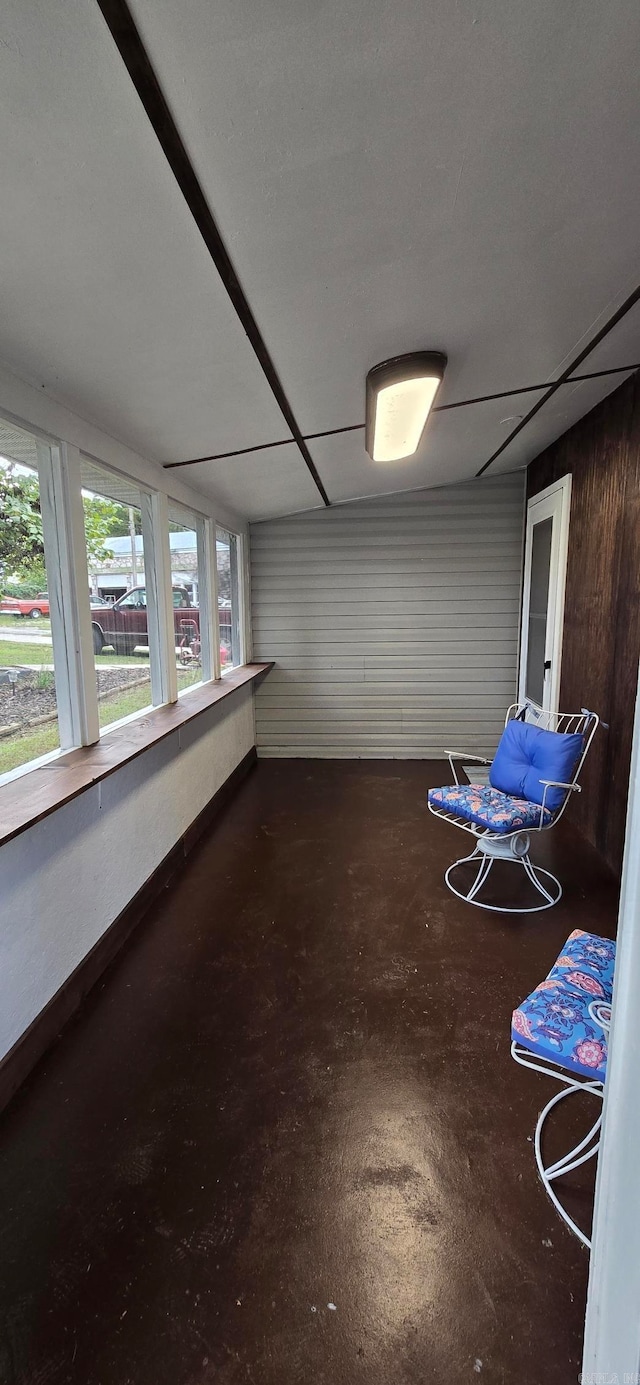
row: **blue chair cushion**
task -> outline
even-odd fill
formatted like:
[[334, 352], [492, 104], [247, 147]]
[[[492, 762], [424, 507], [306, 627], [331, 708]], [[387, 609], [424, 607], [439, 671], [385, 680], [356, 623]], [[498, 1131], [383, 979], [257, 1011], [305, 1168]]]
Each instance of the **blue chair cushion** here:
[[607, 1041], [603, 1031], [589, 1015], [589, 1005], [593, 997], [576, 991], [560, 982], [546, 980], [539, 985], [513, 1013], [511, 1034], [514, 1041], [543, 1059], [548, 1060], [577, 1075], [605, 1082], [607, 1055]]
[[576, 929], [572, 933], [546, 979], [556, 983], [561, 982], [567, 987], [582, 993], [590, 1000], [600, 1000], [609, 1004], [612, 1000], [616, 945], [614, 941]]
[[[566, 783], [571, 781], [574, 770], [583, 749], [583, 737], [579, 734], [563, 734], [546, 730], [527, 722], [515, 719], [508, 722], [502, 734], [489, 774], [490, 785], [504, 793], [539, 804], [543, 801], [544, 789], [542, 778]], [[565, 796], [563, 790], [548, 788], [545, 804], [553, 813], [561, 806]]]
[[[430, 789], [428, 793], [428, 802], [434, 806], [496, 833], [505, 835], [522, 829], [538, 827], [540, 823], [540, 805], [498, 791], [491, 786], [467, 785], [456, 785]], [[545, 807], [544, 814], [545, 824], [551, 820], [552, 815]]]

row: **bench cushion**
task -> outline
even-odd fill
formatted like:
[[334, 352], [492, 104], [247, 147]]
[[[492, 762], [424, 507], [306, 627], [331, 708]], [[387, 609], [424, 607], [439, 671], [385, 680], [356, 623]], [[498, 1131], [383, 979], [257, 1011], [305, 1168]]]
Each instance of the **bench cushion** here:
[[[541, 805], [545, 790], [542, 779], [570, 783], [577, 763], [584, 747], [583, 735], [558, 733], [515, 718], [505, 725], [489, 774], [490, 785], [503, 792]], [[545, 803], [553, 812], [559, 809], [565, 797], [565, 790], [548, 788]]]
[[576, 929], [572, 933], [546, 979], [560, 982], [585, 994], [589, 1000], [600, 1000], [610, 1004], [612, 999], [616, 944], [611, 940]]
[[512, 1014], [512, 1040], [542, 1058], [548, 1060], [577, 1075], [604, 1081], [606, 1076], [607, 1044], [605, 1034], [588, 1013], [592, 997], [578, 992], [560, 982], [546, 980], [539, 985]]
[[[540, 823], [540, 805], [503, 793], [492, 787], [472, 784], [468, 785], [456, 785], [430, 789], [428, 793], [428, 802], [434, 806], [487, 829], [494, 833], [506, 834], [522, 829], [538, 827]], [[551, 820], [552, 814], [545, 808], [544, 813], [545, 824]]]
[[578, 1075], [604, 1081], [606, 1075], [607, 1043], [603, 1030], [589, 1014], [589, 1005], [595, 1000], [611, 1005], [616, 944], [610, 940], [576, 929], [570, 935], [548, 976], [513, 1013], [511, 1033], [514, 1041], [543, 1059], [549, 1060]]

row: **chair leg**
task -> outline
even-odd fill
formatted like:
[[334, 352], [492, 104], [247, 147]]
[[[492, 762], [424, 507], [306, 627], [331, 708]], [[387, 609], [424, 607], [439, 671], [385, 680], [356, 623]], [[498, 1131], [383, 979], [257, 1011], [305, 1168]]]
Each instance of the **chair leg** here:
[[[538, 866], [534, 866], [528, 855], [522, 858], [522, 863], [529, 878], [539, 892], [548, 902], [547, 906], [538, 906], [539, 908], [550, 907], [559, 902], [562, 895], [562, 888], [557, 878], [547, 871]], [[540, 876], [548, 878], [556, 888], [556, 894], [550, 893], [541, 881]]]
[[511, 1045], [512, 1058], [522, 1066], [552, 1078], [562, 1084], [562, 1089], [551, 1098], [539, 1115], [534, 1136], [534, 1148], [536, 1163], [543, 1186], [562, 1219], [586, 1247], [590, 1248], [590, 1241], [564, 1209], [552, 1185], [552, 1181], [570, 1172], [596, 1155], [599, 1148], [599, 1132], [602, 1120], [602, 1111], [586, 1136], [575, 1147], [553, 1163], [545, 1166], [542, 1153], [542, 1130], [548, 1114], [558, 1102], [575, 1091], [586, 1091], [603, 1100], [603, 1083], [599, 1080], [570, 1076], [559, 1067], [551, 1066], [513, 1041]]
[[[602, 1112], [598, 1117], [586, 1136], [571, 1150], [550, 1165], [544, 1165], [541, 1145], [543, 1126], [550, 1112], [557, 1103], [578, 1089], [574, 1082], [554, 1094], [540, 1114], [535, 1130], [534, 1145], [537, 1168], [544, 1187], [561, 1218], [587, 1248], [591, 1248], [591, 1241], [570, 1216], [562, 1204], [552, 1185], [552, 1181], [567, 1174], [596, 1155], [599, 1148], [599, 1132], [602, 1120]], [[603, 1089], [600, 1083], [585, 1083], [580, 1086], [602, 1099]]]
[[[483, 855], [479, 852], [480, 858], [480, 862], [478, 871], [474, 882], [467, 896], [468, 902], [472, 902], [479, 890], [485, 882], [490, 872], [493, 863], [492, 858]], [[467, 859], [471, 860], [475, 858], [475, 853]]]
[[[475, 898], [476, 894], [488, 878], [493, 862], [493, 857], [484, 854], [477, 845], [471, 854], [457, 860], [450, 865], [444, 876], [445, 881], [452, 893], [466, 902], [475, 903], [480, 907], [487, 907]], [[478, 869], [475, 877], [467, 892], [463, 893], [452, 884], [450, 877], [451, 873], [458, 867], [476, 861], [478, 862]]]
[[[556, 877], [550, 872], [532, 863], [528, 854], [518, 855], [510, 853], [508, 840], [496, 842], [486, 838], [480, 838], [472, 854], [454, 861], [445, 873], [444, 879], [451, 892], [463, 901], [493, 912], [510, 913], [529, 913], [541, 911], [554, 906], [562, 897], [562, 887]], [[515, 866], [521, 866], [543, 902], [526, 907], [504, 906], [485, 902], [477, 897], [486, 882], [496, 859], [506, 860]], [[460, 890], [452, 883], [451, 874], [459, 867], [479, 859], [479, 867], [471, 886], [465, 891]]]

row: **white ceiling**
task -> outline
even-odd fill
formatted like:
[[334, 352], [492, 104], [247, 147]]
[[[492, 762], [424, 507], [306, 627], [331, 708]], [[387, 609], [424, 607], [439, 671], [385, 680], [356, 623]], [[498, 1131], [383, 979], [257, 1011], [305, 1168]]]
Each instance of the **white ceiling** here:
[[266, 518], [322, 506], [323, 502], [312, 478], [296, 446], [270, 448], [245, 455], [178, 469], [174, 474], [191, 487], [219, 500], [249, 518]]
[[[579, 0], [393, 0], [244, 1], [130, 0], [137, 24], [303, 433], [356, 424], [364, 415], [364, 377], [371, 364], [396, 353], [427, 347], [447, 351], [450, 363], [437, 403], [552, 380], [640, 281], [638, 147], [640, 6], [633, 0], [598, 5]], [[0, 31], [0, 111], [2, 115], [0, 227], [6, 266], [0, 353], [8, 365], [146, 456], [161, 464], [290, 436], [177, 187], [94, 0], [5, 0]], [[367, 459], [360, 432], [308, 443], [332, 501], [442, 483], [473, 476], [539, 396], [529, 394], [433, 416], [417, 458], [384, 467]], [[174, 475], [254, 519], [322, 503], [295, 444], [179, 470]], [[613, 378], [560, 389], [487, 473], [520, 467], [621, 381]], [[582, 366], [584, 371], [640, 360], [640, 310], [635, 310]]]
[[5, 363], [147, 457], [163, 462], [212, 450], [240, 448], [267, 438], [290, 435], [197, 231], [94, 0], [67, 0], [61, 5], [42, 0], [5, 0], [0, 25], [0, 188], [0, 241], [4, 266], [0, 354]]
[[[618, 385], [625, 376], [614, 376], [592, 381], [564, 386], [558, 390], [552, 398], [491, 467], [490, 475], [524, 466], [553, 440], [562, 434]], [[586, 373], [614, 367], [625, 362], [640, 362], [640, 304], [637, 304], [589, 356], [579, 371]]]

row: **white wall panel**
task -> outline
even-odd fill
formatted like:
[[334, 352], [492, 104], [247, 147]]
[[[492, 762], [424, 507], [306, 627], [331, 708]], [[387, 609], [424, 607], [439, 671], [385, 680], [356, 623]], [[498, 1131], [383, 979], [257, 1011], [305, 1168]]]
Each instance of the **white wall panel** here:
[[494, 751], [506, 708], [515, 695], [524, 500], [524, 476], [512, 475], [444, 488], [390, 496], [251, 525], [251, 545], [254, 658], [277, 660], [275, 668], [256, 694], [257, 745], [260, 756], [434, 757], [449, 743], [482, 753]]
[[0, 949], [0, 1057], [5, 1055], [158, 866], [254, 744], [252, 691], [245, 687], [218, 704], [9, 843], [0, 851], [0, 894], [2, 918]]

